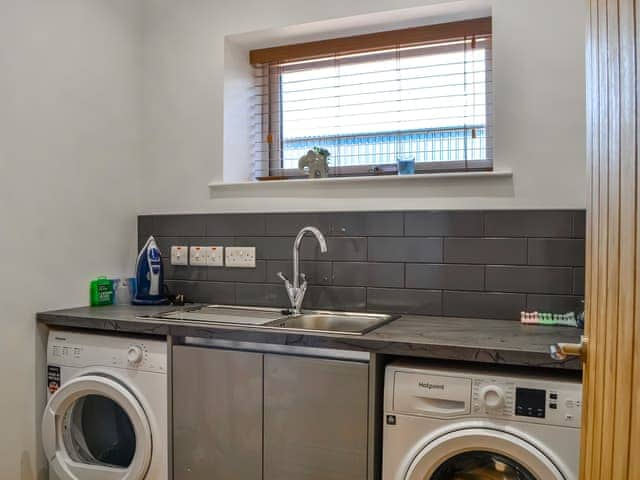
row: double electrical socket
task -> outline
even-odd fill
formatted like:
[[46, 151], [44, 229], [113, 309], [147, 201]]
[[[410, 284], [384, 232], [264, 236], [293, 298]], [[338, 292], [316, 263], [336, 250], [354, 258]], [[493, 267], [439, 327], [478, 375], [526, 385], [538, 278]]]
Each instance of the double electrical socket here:
[[226, 247], [225, 252], [225, 263], [227, 267], [250, 268], [256, 268], [256, 247]]
[[190, 249], [190, 265], [195, 266], [216, 266], [220, 267], [224, 265], [223, 256], [224, 247], [214, 246], [205, 247], [193, 246]]
[[[221, 246], [193, 246], [189, 247], [183, 246], [171, 246], [171, 265], [190, 266], [200, 266], [221, 267], [226, 265], [228, 267], [255, 268], [256, 264], [255, 259], [255, 247], [229, 247], [225, 248]], [[226, 262], [225, 259], [225, 249], [226, 251]]]

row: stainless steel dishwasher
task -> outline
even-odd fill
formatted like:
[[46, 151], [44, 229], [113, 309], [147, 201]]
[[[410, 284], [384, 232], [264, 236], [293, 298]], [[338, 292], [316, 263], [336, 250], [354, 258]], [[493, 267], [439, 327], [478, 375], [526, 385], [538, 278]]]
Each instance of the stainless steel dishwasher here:
[[174, 480], [246, 479], [283, 480], [366, 480], [367, 474], [369, 373], [368, 353], [187, 338], [183, 345], [173, 346], [173, 392]]

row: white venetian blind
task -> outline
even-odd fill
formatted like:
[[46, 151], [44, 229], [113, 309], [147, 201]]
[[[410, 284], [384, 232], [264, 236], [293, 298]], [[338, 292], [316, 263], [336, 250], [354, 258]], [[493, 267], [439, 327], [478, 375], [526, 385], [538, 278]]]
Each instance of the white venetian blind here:
[[[392, 46], [384, 46], [385, 41], [370, 35], [349, 38], [344, 51], [322, 52], [322, 42], [277, 48], [272, 61], [255, 62], [255, 85], [252, 94], [252, 118], [254, 174], [256, 178], [306, 176], [298, 167], [298, 159], [314, 147], [328, 150], [331, 176], [395, 173], [395, 162], [399, 156], [415, 158], [417, 171], [461, 171], [492, 168], [492, 103], [490, 18], [421, 28], [425, 41], [416, 41], [416, 35], [402, 35], [405, 31], [385, 32], [379, 35], [395, 34]], [[317, 47], [310, 58], [304, 58], [304, 45]], [[326, 48], [335, 51], [338, 39]], [[369, 47], [367, 40], [382, 45]], [[411, 28], [411, 34], [421, 33]], [[406, 43], [397, 39], [408, 38]]]

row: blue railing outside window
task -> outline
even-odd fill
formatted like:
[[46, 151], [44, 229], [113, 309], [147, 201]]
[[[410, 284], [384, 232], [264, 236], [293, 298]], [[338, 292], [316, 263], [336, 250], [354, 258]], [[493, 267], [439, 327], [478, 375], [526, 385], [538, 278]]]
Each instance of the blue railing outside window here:
[[302, 137], [283, 140], [283, 169], [297, 168], [299, 158], [315, 146], [330, 151], [329, 163], [331, 167], [342, 167], [364, 165], [377, 165], [394, 164], [399, 154], [413, 154], [417, 163], [464, 161], [482, 161], [487, 159], [487, 135], [485, 126], [465, 126], [460, 127], [425, 129], [420, 130], [350, 135], [342, 135], [327, 137]]

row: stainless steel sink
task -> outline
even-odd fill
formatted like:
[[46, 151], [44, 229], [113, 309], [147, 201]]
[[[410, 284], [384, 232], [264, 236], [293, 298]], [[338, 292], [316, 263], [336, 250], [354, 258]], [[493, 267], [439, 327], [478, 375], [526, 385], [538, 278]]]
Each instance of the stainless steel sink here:
[[269, 324], [269, 327], [275, 327], [289, 330], [312, 331], [331, 333], [337, 333], [361, 335], [371, 331], [399, 317], [383, 314], [358, 313], [348, 312], [310, 311], [297, 315], [293, 315]]
[[300, 314], [293, 314], [286, 309], [221, 305], [209, 305], [171, 311], [149, 316], [155, 318], [178, 322], [189, 322], [213, 325], [220, 325], [248, 327], [252, 328], [318, 332], [362, 335], [398, 318], [392, 315], [349, 312], [317, 311], [304, 311]]

